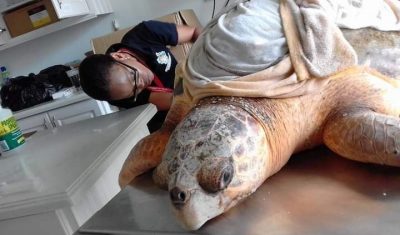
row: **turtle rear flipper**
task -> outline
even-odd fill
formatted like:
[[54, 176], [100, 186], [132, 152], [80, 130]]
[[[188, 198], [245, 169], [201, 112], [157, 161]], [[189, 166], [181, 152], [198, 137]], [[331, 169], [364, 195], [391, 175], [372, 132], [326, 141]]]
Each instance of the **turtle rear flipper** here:
[[351, 112], [342, 112], [329, 120], [324, 130], [324, 142], [331, 150], [344, 157], [353, 160], [364, 162], [395, 166], [400, 166], [400, 118], [393, 116], [386, 115], [374, 112], [370, 110], [360, 110]]

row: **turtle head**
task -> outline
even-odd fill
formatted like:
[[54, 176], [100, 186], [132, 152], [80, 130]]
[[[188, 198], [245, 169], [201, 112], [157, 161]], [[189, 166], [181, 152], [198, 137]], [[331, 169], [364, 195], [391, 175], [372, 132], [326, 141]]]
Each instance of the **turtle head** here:
[[224, 212], [255, 191], [265, 179], [268, 150], [264, 131], [261, 125], [250, 115], [240, 108], [230, 105], [215, 104], [201, 106], [194, 109], [188, 115], [176, 128], [168, 143], [161, 163], [154, 172], [153, 178], [158, 185], [168, 189], [173, 210], [186, 229], [195, 230], [199, 228], [207, 221]]

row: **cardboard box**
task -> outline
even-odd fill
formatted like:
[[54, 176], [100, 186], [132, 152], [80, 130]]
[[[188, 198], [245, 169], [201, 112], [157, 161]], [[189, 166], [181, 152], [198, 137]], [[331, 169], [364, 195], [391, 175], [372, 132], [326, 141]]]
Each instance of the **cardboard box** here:
[[[103, 36], [92, 39], [91, 41], [93, 52], [96, 54], [104, 54], [110, 45], [120, 42], [125, 33], [129, 31], [133, 27], [128, 27]], [[193, 10], [188, 10], [182, 10], [178, 12], [172, 13], [162, 17], [155, 19], [160, 21], [174, 23], [179, 25], [181, 24], [198, 27], [202, 27], [198, 19]], [[191, 47], [192, 43], [181, 44], [170, 48], [173, 55], [174, 55], [178, 62], [185, 58], [189, 51]]]
[[30, 3], [29, 5], [24, 5], [18, 8], [4, 14], [3, 16], [11, 37], [15, 37], [34, 30], [52, 23], [58, 21], [57, 16], [52, 4], [51, 0], [41, 0]]

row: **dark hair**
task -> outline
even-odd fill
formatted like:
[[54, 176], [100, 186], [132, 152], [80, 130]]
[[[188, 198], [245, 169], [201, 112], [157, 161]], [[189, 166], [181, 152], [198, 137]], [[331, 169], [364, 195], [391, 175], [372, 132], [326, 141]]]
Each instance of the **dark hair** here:
[[111, 67], [115, 64], [114, 59], [109, 55], [100, 54], [96, 54], [87, 57], [82, 61], [79, 67], [80, 82], [82, 87], [83, 91], [93, 98], [99, 100], [110, 100], [109, 81], [109, 75]]

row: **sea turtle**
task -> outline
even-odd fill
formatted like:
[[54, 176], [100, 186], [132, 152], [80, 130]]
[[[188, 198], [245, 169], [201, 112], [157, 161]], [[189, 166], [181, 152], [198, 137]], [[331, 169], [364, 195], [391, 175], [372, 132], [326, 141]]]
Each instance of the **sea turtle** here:
[[[280, 170], [294, 153], [323, 144], [343, 157], [357, 161], [395, 166], [400, 166], [400, 84], [398, 80], [390, 78], [368, 67], [353, 67], [333, 75], [328, 85], [318, 92], [294, 98], [278, 99], [234, 97], [206, 97], [193, 106], [189, 105], [182, 95], [182, 78], [177, 77], [174, 102], [163, 127], [158, 131], [142, 139], [134, 148], [125, 162], [120, 175], [120, 185], [124, 186], [137, 176], [155, 167], [153, 178], [156, 184], [169, 191], [172, 208], [184, 227], [190, 230], [198, 229], [207, 221], [226, 211], [251, 194], [270, 176]], [[365, 39], [366, 44], [372, 40]], [[367, 53], [363, 56], [371, 56]]]

